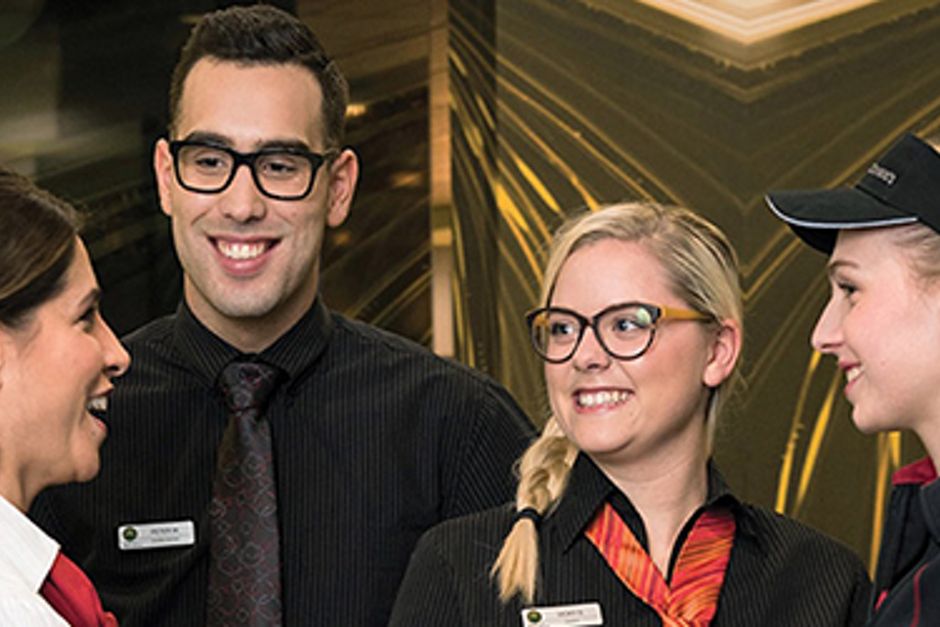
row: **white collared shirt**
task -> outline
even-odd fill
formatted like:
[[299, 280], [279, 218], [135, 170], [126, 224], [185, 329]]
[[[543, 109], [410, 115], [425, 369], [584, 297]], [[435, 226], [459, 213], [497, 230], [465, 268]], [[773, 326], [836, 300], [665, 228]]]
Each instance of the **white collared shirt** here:
[[53, 609], [39, 593], [40, 589], [48, 574], [58, 553], [59, 545], [8, 501], [0, 495], [0, 625], [14, 625], [26, 627], [68, 627], [68, 623]]

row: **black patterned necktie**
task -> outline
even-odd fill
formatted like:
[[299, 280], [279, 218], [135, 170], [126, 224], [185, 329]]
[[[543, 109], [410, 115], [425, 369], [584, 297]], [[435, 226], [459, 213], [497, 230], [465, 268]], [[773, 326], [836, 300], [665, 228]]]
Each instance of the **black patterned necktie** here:
[[227, 365], [218, 381], [231, 414], [218, 451], [218, 463], [209, 513], [210, 523], [210, 566], [207, 609], [207, 624], [213, 626], [275, 626], [281, 624], [281, 599], [279, 534], [272, 454], [270, 425], [263, 415], [265, 404], [279, 381], [280, 369], [261, 363], [238, 361]]

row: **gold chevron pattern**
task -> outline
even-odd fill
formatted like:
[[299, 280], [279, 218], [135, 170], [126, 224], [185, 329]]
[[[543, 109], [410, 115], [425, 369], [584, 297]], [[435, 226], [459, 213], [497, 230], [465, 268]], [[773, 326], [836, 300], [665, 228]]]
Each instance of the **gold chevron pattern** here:
[[[440, 212], [452, 258], [453, 324], [457, 357], [503, 381], [536, 419], [546, 414], [541, 365], [532, 354], [521, 316], [535, 304], [546, 245], [565, 215], [620, 200], [645, 199], [684, 205], [712, 219], [728, 233], [740, 253], [747, 323], [743, 369], [749, 388], [734, 403], [716, 435], [718, 460], [741, 497], [787, 512], [840, 538], [874, 563], [891, 471], [920, 453], [919, 445], [905, 434], [861, 435], [853, 428], [834, 365], [809, 349], [808, 338], [826, 297], [822, 258], [799, 243], [763, 206], [763, 193], [774, 188], [833, 186], [850, 182], [903, 131], [935, 132], [940, 124], [940, 0], [509, 0], [328, 3], [298, 0], [297, 13], [312, 25], [352, 82], [349, 140], [362, 157], [363, 174], [350, 220], [331, 236], [324, 249], [322, 291], [331, 307], [430, 344], [433, 262], [429, 193], [436, 169], [446, 167], [451, 192]], [[121, 332], [175, 308], [181, 287], [165, 221], [156, 206], [149, 164], [152, 142], [163, 130], [166, 82], [180, 43], [193, 22], [181, 3], [112, 3], [92, 11], [61, 10], [50, 3], [32, 2], [28, 11], [2, 13], [7, 28], [0, 30], [0, 73], [10, 95], [0, 99], [0, 159], [90, 210], [87, 239], [105, 292], [104, 309]], [[449, 81], [448, 163], [434, 162], [427, 121], [437, 103], [428, 88], [439, 60]], [[428, 63], [428, 39], [446, 31], [445, 58]]]

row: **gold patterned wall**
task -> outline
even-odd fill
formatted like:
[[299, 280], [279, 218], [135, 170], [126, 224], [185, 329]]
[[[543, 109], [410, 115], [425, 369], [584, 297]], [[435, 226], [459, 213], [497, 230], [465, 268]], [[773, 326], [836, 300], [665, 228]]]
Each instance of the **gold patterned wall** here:
[[457, 296], [456, 330], [459, 356], [499, 377], [538, 420], [546, 413], [540, 365], [530, 352], [521, 315], [535, 303], [546, 242], [563, 217], [573, 211], [622, 200], [648, 199], [685, 205], [713, 220], [729, 234], [741, 257], [746, 313], [746, 343], [743, 370], [749, 385], [721, 424], [716, 455], [725, 473], [740, 496], [798, 517], [845, 541], [870, 561], [878, 537], [889, 471], [921, 452], [913, 439], [896, 435], [860, 436], [851, 425], [839, 372], [807, 345], [811, 328], [827, 296], [823, 257], [801, 245], [765, 208], [761, 196], [771, 188], [831, 186], [851, 182], [904, 130], [932, 131], [940, 118], [940, 7], [938, 2], [615, 2], [611, 0], [498, 0], [488, 3], [450, 3], [455, 248], [458, 283], [469, 288]]
[[[726, 229], [741, 253], [748, 319], [744, 371], [751, 386], [728, 415], [719, 434], [716, 456], [740, 495], [817, 525], [870, 556], [890, 470], [919, 452], [915, 442], [898, 436], [864, 437], [853, 430], [834, 365], [812, 353], [806, 339], [825, 298], [822, 257], [803, 248], [764, 208], [760, 197], [769, 188], [832, 185], [852, 180], [903, 130], [936, 131], [940, 104], [940, 2], [922, 0], [706, 1], [682, 0], [358, 0], [354, 2], [276, 1], [298, 13], [320, 36], [352, 83], [348, 138], [362, 159], [362, 176], [349, 222], [331, 234], [324, 251], [323, 293], [333, 308], [430, 344], [440, 299], [433, 285], [450, 287], [456, 356], [506, 383], [537, 421], [545, 415], [541, 371], [528, 346], [521, 314], [534, 304], [545, 244], [565, 214], [609, 202], [641, 198], [685, 204]], [[149, 161], [153, 140], [164, 132], [169, 71], [196, 14], [231, 3], [225, 0], [121, 0], [82, 4], [67, 0], [21, 0], [0, 10], [0, 163], [16, 168], [86, 208], [90, 215], [87, 237], [105, 293], [104, 314], [122, 332], [175, 307], [181, 291], [164, 217], [156, 206]]]

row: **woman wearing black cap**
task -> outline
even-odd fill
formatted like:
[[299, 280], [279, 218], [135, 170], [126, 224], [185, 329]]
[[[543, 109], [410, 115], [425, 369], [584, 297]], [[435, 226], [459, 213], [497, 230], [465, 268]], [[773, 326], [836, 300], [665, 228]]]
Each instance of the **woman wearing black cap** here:
[[818, 351], [834, 355], [846, 376], [845, 395], [853, 407], [852, 419], [863, 433], [901, 429], [913, 430], [923, 444], [929, 456], [897, 471], [877, 569], [870, 626], [940, 626], [940, 484], [933, 460], [940, 459], [940, 189], [940, 153], [914, 135], [906, 135], [870, 168], [856, 187], [833, 190], [771, 192], [767, 199], [770, 206], [807, 244], [830, 255], [828, 271], [833, 293], [814, 330], [811, 343]]

